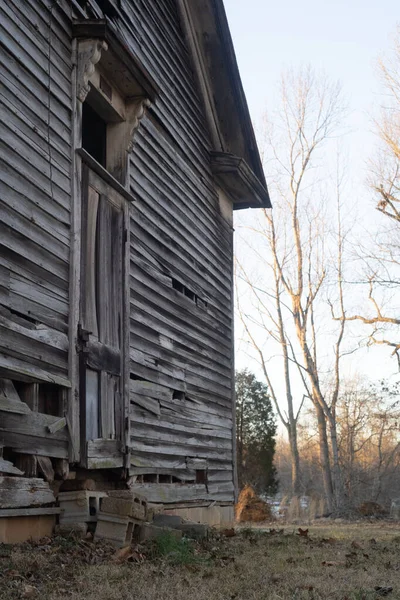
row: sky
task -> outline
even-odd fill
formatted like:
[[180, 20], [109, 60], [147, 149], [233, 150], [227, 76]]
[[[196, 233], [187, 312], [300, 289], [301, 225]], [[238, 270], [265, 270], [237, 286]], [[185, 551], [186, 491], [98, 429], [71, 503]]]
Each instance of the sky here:
[[[345, 141], [350, 167], [353, 192], [349, 201], [356, 202], [367, 211], [367, 227], [373, 228], [378, 215], [373, 207], [373, 201], [365, 184], [367, 159], [373, 152], [376, 142], [372, 129], [371, 117], [373, 110], [382, 100], [376, 65], [378, 57], [389, 53], [397, 25], [400, 21], [399, 3], [392, 0], [370, 1], [351, 0], [331, 2], [312, 0], [277, 2], [267, 2], [263, 0], [224, 0], [242, 80], [253, 123], [259, 123], [267, 107], [273, 110], [276, 106], [276, 91], [281, 72], [286, 68], [310, 64], [318, 70], [322, 69], [331, 79], [340, 81], [349, 107], [348, 130]], [[375, 373], [378, 377], [388, 376], [397, 370], [395, 362], [389, 358], [389, 351], [380, 347], [368, 352], [362, 359], [362, 369], [366, 373]], [[242, 352], [243, 346], [239, 343], [236, 357], [237, 367], [248, 365], [256, 372], [258, 367], [248, 363], [248, 357]]]

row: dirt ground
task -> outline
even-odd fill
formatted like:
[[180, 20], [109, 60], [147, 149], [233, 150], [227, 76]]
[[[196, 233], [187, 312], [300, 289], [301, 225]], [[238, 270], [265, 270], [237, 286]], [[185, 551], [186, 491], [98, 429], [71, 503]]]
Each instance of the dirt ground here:
[[233, 530], [220, 534], [213, 534], [210, 539], [200, 544], [186, 540], [177, 541], [166, 534], [160, 541], [118, 552], [105, 544], [94, 544], [89, 540], [57, 537], [13, 547], [0, 545], [0, 600], [11, 600], [22, 598], [57, 600], [61, 599], [112, 600], [299, 600], [335, 599], [340, 600], [370, 600], [384, 597], [400, 600], [400, 525], [386, 522], [348, 524], [335, 522], [303, 527], [286, 526], [282, 529], [272, 526], [252, 528], [242, 527], [231, 536]]

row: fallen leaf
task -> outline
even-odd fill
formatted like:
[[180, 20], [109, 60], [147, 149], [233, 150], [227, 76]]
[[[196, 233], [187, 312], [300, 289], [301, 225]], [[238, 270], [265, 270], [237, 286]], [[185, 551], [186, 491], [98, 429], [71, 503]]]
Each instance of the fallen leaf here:
[[360, 549], [363, 547], [356, 541], [352, 541], [351, 546], [351, 547], [356, 549]]
[[221, 531], [221, 534], [225, 536], [226, 537], [232, 537], [236, 536], [236, 533], [234, 528], [229, 528], [231, 529], [225, 529]]
[[302, 537], [308, 537], [309, 532], [309, 528], [305, 529], [298, 528], [298, 535]]
[[128, 560], [132, 555], [132, 550], [131, 546], [126, 546], [116, 551], [113, 557], [113, 561], [119, 564]]
[[331, 538], [323, 538], [321, 539], [321, 543], [326, 544], [333, 545], [337, 543], [337, 540], [335, 538], [329, 537]]
[[314, 586], [310, 585], [301, 585], [296, 587], [298, 588], [296, 589], [301, 590], [312, 591], [314, 590]]
[[337, 566], [346, 566], [346, 562], [342, 561], [322, 561], [322, 566], [326, 566], [330, 567]]
[[22, 591], [21, 596], [23, 598], [31, 598], [35, 596], [36, 596], [38, 589], [33, 586], [29, 585], [25, 585]]

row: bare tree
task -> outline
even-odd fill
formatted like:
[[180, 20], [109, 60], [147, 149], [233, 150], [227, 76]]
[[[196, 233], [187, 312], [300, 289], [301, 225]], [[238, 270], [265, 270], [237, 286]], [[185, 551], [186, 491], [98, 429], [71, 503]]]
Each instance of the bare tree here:
[[376, 209], [386, 217], [386, 224], [382, 221], [378, 232], [371, 241], [370, 248], [362, 247], [360, 258], [364, 265], [365, 283], [368, 290], [368, 308], [362, 313], [347, 316], [347, 320], [359, 321], [371, 327], [369, 338], [369, 344], [382, 344], [392, 348], [392, 355], [396, 356], [400, 367], [400, 342], [398, 328], [400, 321], [396, 304], [393, 298], [400, 282], [400, 261], [399, 257], [400, 245], [400, 26], [395, 41], [391, 58], [380, 60], [378, 66], [384, 92], [384, 101], [379, 116], [375, 121], [375, 128], [379, 142], [379, 147], [369, 165], [368, 183], [376, 198]]
[[[283, 76], [281, 86], [280, 122], [273, 121], [280, 134], [277, 139], [273, 134], [272, 126], [267, 128], [265, 154], [271, 157], [265, 168], [274, 171], [274, 188], [278, 196], [275, 200], [273, 213], [264, 210], [262, 223], [252, 229], [267, 242], [268, 252], [267, 259], [261, 256], [273, 283], [268, 292], [252, 283], [243, 265], [239, 262], [241, 278], [249, 285], [257, 304], [257, 319], [253, 312], [240, 310], [246, 331], [259, 357], [272, 393], [271, 379], [262, 342], [254, 331], [258, 328], [263, 329], [265, 335], [279, 344], [285, 383], [287, 412], [283, 415], [278, 399], [274, 399], [280, 417], [288, 431], [292, 450], [292, 439], [296, 446], [292, 451], [293, 468], [298, 471], [296, 432], [299, 413], [294, 411], [293, 394], [293, 368], [297, 370], [297, 379], [303, 391], [302, 396], [311, 399], [317, 417], [321, 466], [328, 511], [341, 510], [342, 490], [335, 412], [340, 383], [340, 361], [345, 321], [339, 318], [334, 343], [334, 389], [329, 400], [324, 393], [321, 372], [318, 329], [320, 300], [327, 282], [328, 271], [327, 240], [329, 229], [326, 224], [323, 194], [315, 170], [321, 175], [323, 169], [318, 169], [321, 152], [326, 143], [337, 131], [344, 113], [339, 86], [331, 83], [323, 76], [317, 76], [309, 67], [296, 74], [291, 72]], [[344, 316], [343, 279], [342, 269], [343, 249], [340, 215], [340, 200], [338, 196], [338, 239], [335, 276], [339, 291], [339, 298], [336, 303], [340, 318]]]

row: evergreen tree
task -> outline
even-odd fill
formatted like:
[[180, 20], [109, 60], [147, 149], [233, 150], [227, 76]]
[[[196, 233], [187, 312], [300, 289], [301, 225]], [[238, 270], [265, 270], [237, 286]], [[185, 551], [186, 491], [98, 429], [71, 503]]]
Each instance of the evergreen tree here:
[[276, 493], [278, 483], [276, 477], [276, 470], [273, 464], [275, 449], [276, 422], [267, 386], [256, 379], [256, 377], [246, 369], [236, 372], [236, 430], [238, 475], [240, 490], [245, 484], [250, 484], [260, 493]]

